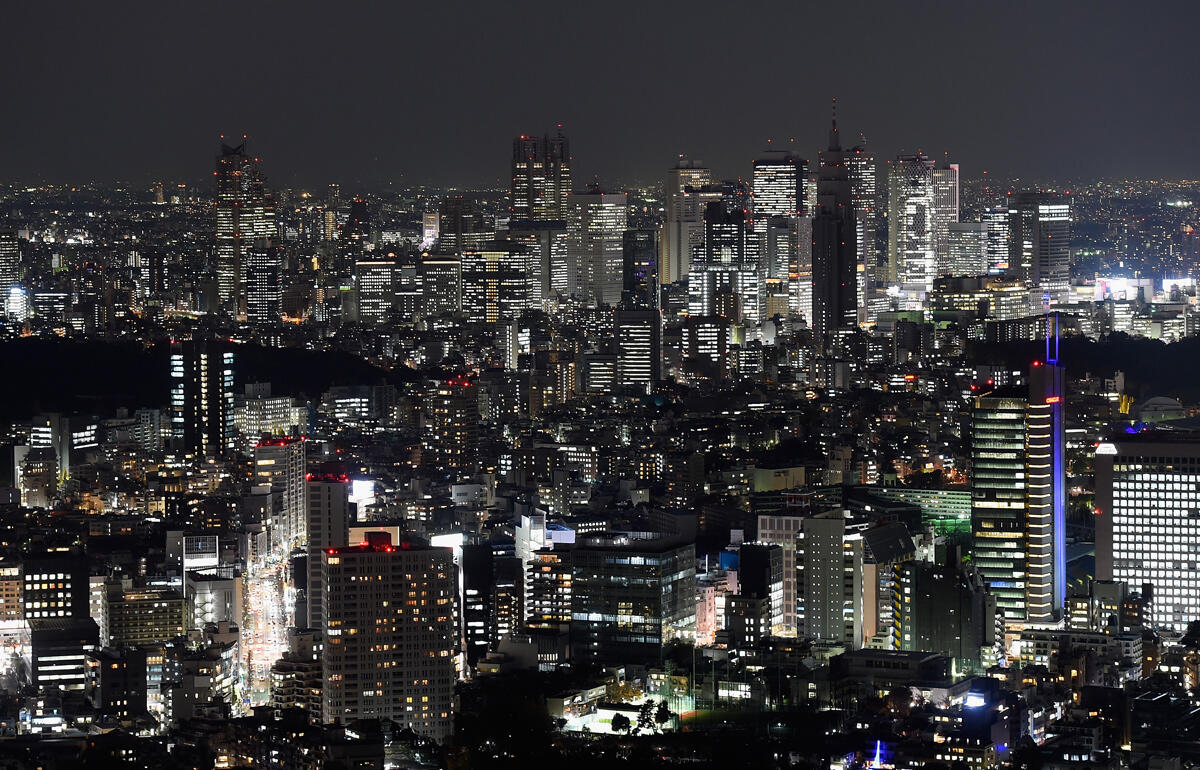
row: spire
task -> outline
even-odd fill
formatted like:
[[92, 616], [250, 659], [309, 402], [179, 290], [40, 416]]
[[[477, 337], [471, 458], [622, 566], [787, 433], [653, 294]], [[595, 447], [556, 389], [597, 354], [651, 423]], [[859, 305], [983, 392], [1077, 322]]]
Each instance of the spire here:
[[831, 127], [829, 135], [829, 150], [836, 150], [840, 149], [839, 133], [837, 126], [837, 116], [836, 114], [837, 100], [835, 96], [832, 100], [832, 116]]

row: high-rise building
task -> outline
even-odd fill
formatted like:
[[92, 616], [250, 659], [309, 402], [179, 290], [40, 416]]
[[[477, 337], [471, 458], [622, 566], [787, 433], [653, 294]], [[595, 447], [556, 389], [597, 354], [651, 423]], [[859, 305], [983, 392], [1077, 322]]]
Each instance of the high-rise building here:
[[663, 646], [675, 639], [689, 641], [694, 637], [696, 612], [695, 589], [695, 546], [667, 539], [641, 540], [597, 536], [593, 542], [577, 545], [572, 552], [572, 617], [571, 628], [572, 654], [580, 660], [603, 664], [657, 663], [661, 658]]
[[264, 237], [255, 240], [246, 253], [245, 263], [246, 283], [246, 316], [249, 323], [264, 324], [271, 324], [280, 322], [282, 310], [282, 254], [279, 248], [274, 246]]
[[658, 287], [659, 275], [658, 261], [659, 255], [658, 230], [654, 228], [634, 228], [625, 231], [623, 236], [622, 305], [628, 309], [653, 309], [659, 307]]
[[173, 341], [170, 349], [171, 407], [172, 439], [185, 452], [203, 456], [221, 454], [235, 447], [234, 413], [234, 352], [221, 351], [215, 343], [203, 340]]
[[522, 135], [514, 139], [511, 173], [510, 200], [510, 218], [514, 221], [528, 221], [565, 220], [567, 216], [567, 200], [572, 188], [569, 144], [559, 125], [555, 135], [540, 138]]
[[280, 497], [279, 518], [270, 522], [272, 541], [285, 552], [303, 540], [306, 530], [305, 501], [306, 441], [288, 437], [262, 439], [253, 449], [254, 473], [253, 483], [271, 488]]
[[557, 219], [533, 222], [510, 222], [507, 240], [514, 252], [523, 258], [526, 290], [526, 301], [530, 308], [552, 309], [559, 294], [565, 295], [570, 276], [567, 267], [567, 231], [565, 222]]
[[812, 227], [812, 295], [813, 315], [811, 322], [815, 339], [823, 344], [837, 331], [855, 327], [857, 320], [857, 271], [858, 253], [856, 242], [858, 224], [854, 213], [850, 170], [846, 152], [842, 149], [835, 118], [830, 129], [828, 149], [820, 154], [817, 200]]
[[461, 262], [458, 254], [422, 254], [418, 266], [422, 295], [422, 313], [426, 316], [438, 316], [444, 314], [453, 314], [461, 311]]
[[1009, 271], [1028, 286], [1052, 295], [1061, 295], [1069, 288], [1072, 220], [1071, 200], [1069, 194], [1054, 192], [1021, 192], [1009, 195], [1008, 225], [1009, 229]]
[[1190, 429], [1157, 429], [1134, 435], [1124, 434], [1095, 446], [1096, 500], [1096, 578], [1124, 582], [1131, 592], [1139, 592], [1148, 600], [1150, 622], [1157, 628], [1184, 632], [1190, 623], [1200, 620], [1200, 563], [1195, 551], [1200, 538], [1200, 434]]
[[383, 324], [388, 322], [397, 308], [398, 281], [399, 265], [394, 258], [357, 260], [354, 265], [354, 277], [358, 310], [358, 321], [368, 324]]
[[568, 268], [574, 271], [574, 280], [568, 282], [572, 293], [579, 300], [593, 306], [607, 305], [615, 306], [621, 298], [624, 256], [623, 251], [624, 234], [627, 228], [627, 197], [625, 193], [607, 193], [593, 184], [586, 192], [574, 194], [568, 198], [567, 229]]
[[77, 554], [67, 553], [48, 553], [26, 557], [23, 561], [23, 587], [21, 598], [25, 620], [53, 618], [86, 618], [90, 616], [88, 570], [86, 561]]
[[617, 382], [624, 387], [636, 387], [649, 392], [662, 377], [662, 315], [656, 310], [617, 310], [614, 315], [614, 332], [617, 357]]
[[[751, 225], [743, 209], [719, 200], [708, 203], [705, 208], [703, 247], [687, 276], [689, 297], [688, 312], [694, 316], [722, 315], [740, 321], [743, 314], [758, 319], [761, 279], [754, 256], [756, 252]], [[727, 295], [735, 306], [720, 313], [717, 304], [721, 295]]]
[[711, 171], [700, 161], [681, 156], [675, 166], [669, 170], [666, 185], [666, 202], [661, 240], [660, 279], [661, 284], [675, 283], [686, 278], [695, 254], [703, 241], [703, 221], [704, 205], [695, 192], [712, 184]]
[[325, 612], [323, 721], [344, 724], [360, 719], [392, 720], [420, 734], [441, 741], [451, 733], [459, 639], [457, 628], [458, 577], [452, 550], [405, 539], [394, 544], [388, 532], [367, 532], [365, 544], [324, 549], [319, 553]]
[[427, 460], [431, 465], [446, 470], [468, 470], [475, 461], [479, 413], [478, 398], [474, 384], [465, 377], [454, 377], [437, 383], [428, 396], [426, 412], [426, 434], [423, 446], [428, 454]]
[[860, 133], [860, 142], [849, 150], [847, 158], [851, 188], [852, 202], [856, 223], [856, 243], [858, 254], [856, 269], [857, 305], [861, 317], [866, 305], [868, 288], [876, 280], [879, 267], [878, 248], [881, 221], [876, 159], [868, 149], [865, 136]]
[[913, 560], [895, 566], [897, 590], [894, 600], [896, 625], [894, 650], [932, 652], [952, 658], [962, 666], [979, 667], [984, 656], [983, 651], [995, 645], [995, 610], [994, 601], [974, 572], [966, 571], [958, 564], [940, 565]]
[[223, 309], [236, 313], [243, 312], [245, 301], [245, 261], [248, 253], [257, 239], [271, 237], [274, 233], [274, 207], [268, 196], [260, 169], [260, 159], [248, 155], [245, 141], [235, 147], [222, 143], [220, 153], [216, 159], [216, 271], [219, 302]]
[[811, 639], [845, 644], [850, 649], [861, 648], [867, 634], [864, 570], [864, 546], [862, 534], [847, 526], [846, 513], [840, 509], [802, 518], [796, 548], [797, 588], [797, 624], [800, 635]]
[[471, 668], [493, 648], [496, 640], [496, 583], [495, 558], [491, 544], [485, 543], [467, 543], [462, 546], [462, 571], [463, 601], [461, 612], [466, 661]]
[[739, 554], [737, 575], [739, 595], [767, 600], [768, 614], [768, 629], [774, 635], [784, 635], [783, 562], [782, 546], [765, 543], [743, 543], [739, 549]]
[[985, 208], [981, 214], [981, 222], [987, 226], [987, 274], [992, 275], [1003, 275], [1009, 272], [1009, 239], [1008, 206], [993, 206]]
[[2, 230], [0, 234], [0, 302], [5, 301], [12, 289], [19, 287], [20, 281], [20, 252], [19, 243], [16, 232], [12, 230]]
[[889, 283], [901, 285], [906, 291], [931, 291], [937, 265], [934, 238], [934, 212], [935, 198], [933, 179], [934, 162], [923, 155], [900, 156], [889, 164], [888, 185], [888, 249]]
[[975, 397], [972, 415], [972, 520], [975, 566], [997, 601], [997, 611], [1009, 626], [1052, 622], [1060, 616], [1065, 595], [1065, 441], [1063, 429], [1064, 370], [1052, 360], [1035, 362], [1031, 370], [1028, 394], [994, 392]]
[[343, 467], [327, 464], [319, 472], [306, 476], [306, 539], [308, 559], [307, 568], [307, 624], [310, 629], [324, 630], [325, 591], [322, 565], [323, 551], [348, 545], [349, 527], [352, 511], [350, 496], [350, 480]]
[[760, 224], [764, 225], [773, 217], [793, 217], [805, 212], [807, 203], [804, 198], [804, 183], [807, 176], [807, 161], [795, 154], [786, 150], [771, 151], [754, 161], [752, 185], [755, 230], [761, 233]]
[[496, 237], [494, 222], [486, 218], [472, 201], [462, 196], [452, 196], [443, 199], [439, 211], [439, 252], [450, 254], [460, 254], [463, 250], [478, 248], [484, 243]]
[[779, 635], [788, 636], [795, 636], [798, 628], [797, 611], [800, 601], [797, 582], [797, 541], [801, 537], [802, 515], [787, 513], [759, 515], [757, 522], [758, 537], [760, 541], [780, 546], [782, 562], [782, 598], [783, 614], [782, 618], [783, 632]]
[[462, 310], [473, 321], [495, 324], [505, 320], [516, 320], [529, 305], [528, 253], [520, 243], [509, 241], [488, 241], [481, 248], [463, 250], [461, 258]]
[[950, 224], [959, 221], [959, 164], [949, 162], [935, 165], [932, 170], [933, 199], [932, 236], [935, 264], [941, 264], [948, 259], [949, 245], [948, 233]]
[[988, 252], [989, 224], [982, 222], [953, 222], [948, 225], [946, 259], [938, 263], [938, 276], [984, 276], [988, 270]]

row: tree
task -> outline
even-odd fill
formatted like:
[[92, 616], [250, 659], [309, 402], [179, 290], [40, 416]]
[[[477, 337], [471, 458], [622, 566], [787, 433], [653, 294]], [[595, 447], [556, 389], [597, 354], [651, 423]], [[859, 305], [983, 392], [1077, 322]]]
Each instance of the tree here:
[[654, 720], [661, 730], [666, 724], [670, 722], [675, 715], [670, 709], [666, 700], [664, 700], [659, 703], [654, 715]]
[[611, 720], [611, 726], [614, 732], [622, 732], [629, 733], [633, 727], [632, 721], [623, 713], [616, 713]]
[[655, 722], [655, 706], [652, 700], [646, 699], [639, 708], [637, 719], [636, 732], [649, 732], [653, 730]]

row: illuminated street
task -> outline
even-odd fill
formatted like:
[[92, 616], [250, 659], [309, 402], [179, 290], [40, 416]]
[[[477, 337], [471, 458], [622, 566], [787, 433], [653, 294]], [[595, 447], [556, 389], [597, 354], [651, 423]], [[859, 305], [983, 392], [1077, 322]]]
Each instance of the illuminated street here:
[[268, 555], [264, 559], [253, 562], [245, 580], [245, 621], [242, 629], [241, 648], [242, 659], [241, 700], [244, 709], [268, 703], [270, 699], [270, 666], [287, 651], [287, 629], [292, 620], [285, 599], [287, 562]]

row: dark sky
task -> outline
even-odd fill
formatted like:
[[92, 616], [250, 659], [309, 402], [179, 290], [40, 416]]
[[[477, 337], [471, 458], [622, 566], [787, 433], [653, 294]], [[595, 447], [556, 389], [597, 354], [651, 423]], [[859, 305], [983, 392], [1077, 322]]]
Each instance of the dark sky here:
[[219, 134], [246, 134], [274, 184], [372, 186], [382, 183], [487, 184], [506, 177], [512, 135], [565, 123], [575, 159], [577, 184], [596, 174], [616, 182], [658, 179], [680, 151], [705, 160], [722, 176], [744, 175], [767, 137], [794, 137], [802, 155], [813, 158], [825, 134], [831, 97], [836, 96], [844, 133], [865, 131], [880, 158], [919, 148], [960, 161], [964, 173], [1085, 178], [1110, 175], [1200, 177], [1197, 25], [1200, 2], [909, 2], [788, 2], [559, 0], [553, 3], [488, 2], [124, 2], [114, 2], [11, 3], [6, 7], [0, 57], [6, 108], [0, 115], [0, 181], [199, 180], [210, 172]]

